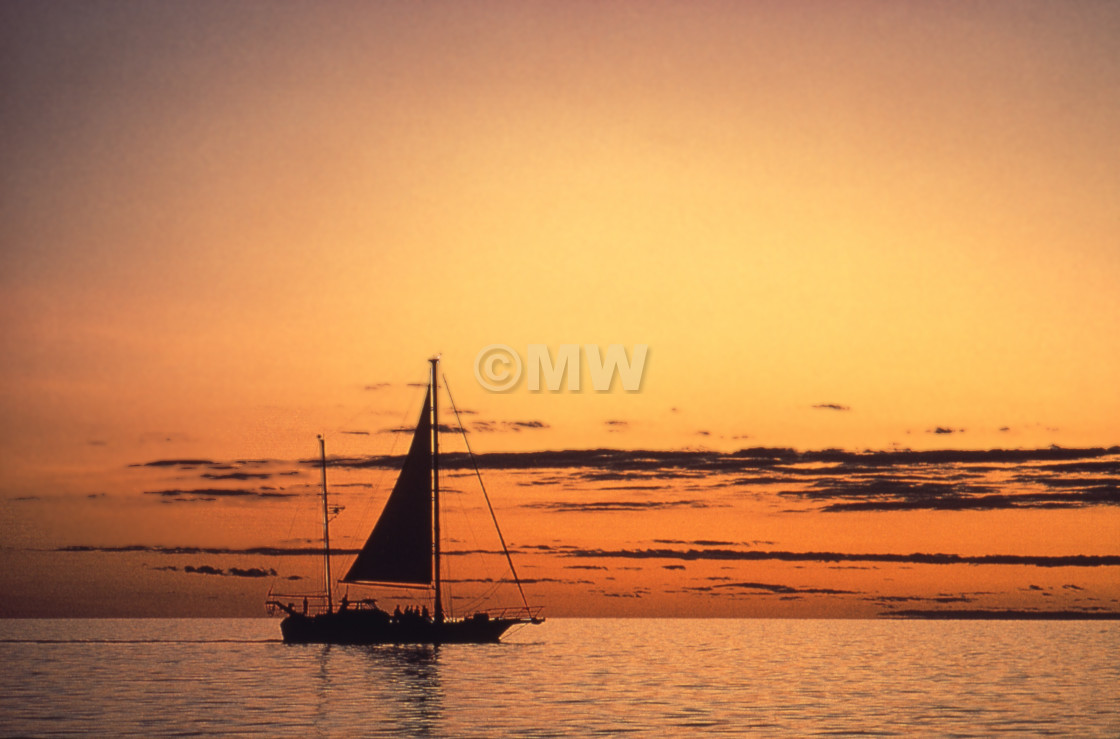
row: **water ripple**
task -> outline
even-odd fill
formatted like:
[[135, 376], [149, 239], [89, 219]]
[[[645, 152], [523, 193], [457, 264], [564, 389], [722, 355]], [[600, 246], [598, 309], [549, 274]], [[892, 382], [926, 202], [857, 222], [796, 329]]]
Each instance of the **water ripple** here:
[[1029, 734], [1095, 737], [1120, 735], [1120, 624], [1089, 622], [969, 622], [698, 620], [553, 620], [502, 645], [447, 645], [439, 647], [286, 646], [275, 639], [276, 623], [250, 620], [0, 621], [0, 657], [8, 668], [0, 673], [0, 734], [155, 736], [378, 736], [531, 737], [641, 735], [876, 736]]

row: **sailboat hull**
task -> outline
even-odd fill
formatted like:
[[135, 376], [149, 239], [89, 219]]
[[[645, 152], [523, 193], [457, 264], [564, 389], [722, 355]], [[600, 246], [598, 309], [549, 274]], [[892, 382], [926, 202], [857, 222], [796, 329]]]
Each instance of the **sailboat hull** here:
[[428, 619], [392, 619], [386, 613], [354, 610], [306, 616], [297, 613], [284, 618], [280, 625], [284, 643], [296, 644], [312, 643], [365, 645], [376, 644], [497, 643], [507, 630], [516, 624], [533, 623], [533, 619], [511, 618], [489, 618], [483, 614], [463, 620], [450, 620], [438, 623]]

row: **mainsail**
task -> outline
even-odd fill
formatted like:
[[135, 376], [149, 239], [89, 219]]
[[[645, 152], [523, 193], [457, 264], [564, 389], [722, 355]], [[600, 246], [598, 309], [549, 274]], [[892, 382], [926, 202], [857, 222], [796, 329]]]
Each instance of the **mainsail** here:
[[372, 532], [343, 580], [348, 583], [366, 582], [393, 583], [408, 585], [431, 585], [433, 578], [433, 528], [432, 509], [431, 394], [429, 390], [401, 473]]

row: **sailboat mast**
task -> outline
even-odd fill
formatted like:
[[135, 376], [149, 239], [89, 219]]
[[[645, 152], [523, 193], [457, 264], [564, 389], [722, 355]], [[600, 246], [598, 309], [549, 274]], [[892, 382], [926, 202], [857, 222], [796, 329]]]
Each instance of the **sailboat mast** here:
[[325, 587], [328, 604], [328, 613], [333, 612], [332, 582], [330, 556], [329, 521], [329, 514], [326, 470], [327, 466], [325, 454], [325, 442], [321, 433], [318, 438], [320, 448], [322, 489], [324, 520], [324, 550], [325, 572]]
[[433, 482], [432, 486], [433, 500], [433, 560], [435, 593], [434, 618], [437, 623], [443, 622], [444, 618], [442, 599], [441, 572], [441, 539], [439, 489], [439, 451], [438, 390], [437, 385], [439, 356], [430, 359], [431, 369], [430, 389], [432, 408], [432, 464]]

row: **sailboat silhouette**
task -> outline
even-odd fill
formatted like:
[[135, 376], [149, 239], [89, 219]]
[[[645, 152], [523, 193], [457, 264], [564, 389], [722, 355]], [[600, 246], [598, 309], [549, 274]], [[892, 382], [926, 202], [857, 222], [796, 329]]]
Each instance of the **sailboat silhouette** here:
[[466, 618], [452, 618], [445, 613], [441, 569], [440, 491], [439, 482], [438, 357], [430, 359], [430, 383], [410, 446], [395, 485], [369, 537], [341, 581], [345, 583], [434, 589], [433, 611], [408, 609], [390, 614], [368, 599], [350, 603], [345, 595], [336, 610], [331, 592], [329, 514], [327, 499], [325, 450], [320, 436], [320, 451], [323, 473], [324, 529], [324, 554], [326, 577], [326, 610], [308, 614], [306, 598], [302, 610], [270, 593], [267, 603], [270, 611], [287, 613], [280, 626], [285, 643], [381, 644], [386, 643], [474, 643], [497, 642], [510, 627], [544, 622], [539, 609], [528, 606], [506, 545], [498, 531], [510, 570], [522, 596], [523, 608], [476, 612]]

